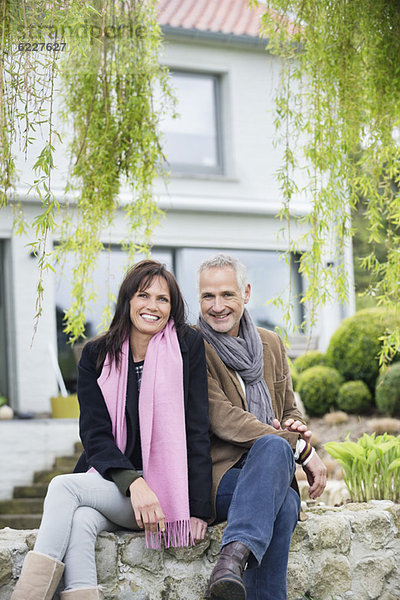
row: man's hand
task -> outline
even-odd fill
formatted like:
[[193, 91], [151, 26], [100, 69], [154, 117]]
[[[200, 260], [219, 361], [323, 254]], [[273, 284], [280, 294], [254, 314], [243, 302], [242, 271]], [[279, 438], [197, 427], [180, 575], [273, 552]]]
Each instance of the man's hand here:
[[[293, 419], [288, 419], [285, 423], [286, 430], [295, 432], [299, 433], [304, 440], [309, 443], [312, 436], [312, 431], [308, 430], [306, 425], [300, 421], [296, 421]], [[275, 418], [272, 424], [274, 428], [278, 431], [284, 431], [281, 426], [279, 420]]]
[[190, 517], [192, 533], [195, 542], [203, 540], [205, 537], [207, 529], [207, 523], [201, 519], [199, 518], [194, 517]]
[[278, 419], [274, 418], [273, 421], [272, 426], [273, 424], [273, 426], [276, 430], [281, 431], [282, 429], [282, 428]]
[[131, 502], [137, 523], [140, 527], [154, 533], [157, 531], [157, 526], [159, 526], [161, 532], [165, 532], [165, 517], [158, 499], [156, 495], [143, 478], [139, 477], [129, 486]]
[[[316, 452], [303, 468], [306, 474], [308, 483], [310, 484], [309, 494], [312, 499], [315, 499], [322, 494], [326, 486], [326, 468]], [[299, 421], [295, 421], [292, 419], [288, 419], [285, 423], [286, 429], [293, 431], [297, 431], [305, 441], [309, 443], [312, 435], [311, 431], [307, 430], [307, 426]], [[273, 426], [276, 430], [281, 431], [283, 430], [278, 419], [273, 419]]]
[[287, 430], [299, 433], [304, 440], [309, 443], [312, 436], [312, 431], [308, 430], [307, 425], [297, 420], [290, 418], [285, 422], [285, 426]]
[[308, 483], [310, 484], [309, 494], [312, 499], [315, 499], [320, 496], [323, 492], [325, 488], [326, 484], [326, 473], [327, 469], [316, 452], [314, 454], [303, 468], [306, 474]]

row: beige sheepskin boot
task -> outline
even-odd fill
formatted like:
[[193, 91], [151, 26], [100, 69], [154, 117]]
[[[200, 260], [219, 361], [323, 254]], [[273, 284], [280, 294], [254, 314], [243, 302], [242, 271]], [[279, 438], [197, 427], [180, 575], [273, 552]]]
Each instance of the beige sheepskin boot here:
[[10, 600], [52, 600], [54, 594], [62, 576], [64, 569], [64, 564], [57, 560], [44, 554], [30, 551], [26, 556], [18, 581], [15, 587]]
[[76, 589], [68, 590], [61, 592], [61, 600], [103, 600], [103, 595], [102, 591], [98, 588], [82, 588], [80, 589]]

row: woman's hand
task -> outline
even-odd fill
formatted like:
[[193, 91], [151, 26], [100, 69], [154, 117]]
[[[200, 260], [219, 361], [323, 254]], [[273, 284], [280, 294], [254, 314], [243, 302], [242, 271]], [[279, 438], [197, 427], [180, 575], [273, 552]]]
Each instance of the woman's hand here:
[[207, 529], [207, 523], [201, 519], [199, 518], [194, 517], [190, 517], [191, 526], [193, 537], [195, 542], [203, 540], [205, 537]]
[[143, 478], [139, 477], [129, 486], [131, 502], [137, 523], [140, 527], [151, 532], [155, 533], [159, 525], [161, 533], [165, 531], [165, 517], [158, 499], [156, 495]]

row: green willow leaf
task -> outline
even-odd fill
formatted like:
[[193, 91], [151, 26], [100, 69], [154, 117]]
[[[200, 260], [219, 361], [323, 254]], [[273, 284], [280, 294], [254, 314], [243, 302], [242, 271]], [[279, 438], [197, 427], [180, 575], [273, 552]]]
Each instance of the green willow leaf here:
[[[122, 185], [130, 190], [131, 200], [121, 208], [126, 212], [128, 233], [123, 243], [131, 263], [137, 251], [148, 252], [153, 231], [161, 215], [152, 195], [155, 176], [163, 175], [163, 155], [159, 131], [161, 117], [174, 110], [174, 99], [170, 90], [167, 70], [160, 65], [159, 57], [162, 41], [161, 29], [158, 25], [155, 0], [132, 2], [125, 0], [96, 0], [90, 6], [83, 0], [69, 0], [67, 10], [60, 10], [58, 2], [22, 0], [18, 2], [2, 2], [2, 17], [0, 26], [0, 206], [7, 206], [12, 201], [12, 193], [17, 181], [15, 170], [14, 145], [22, 147], [26, 154], [32, 140], [41, 140], [39, 134], [44, 131], [42, 147], [34, 160], [35, 179], [28, 192], [42, 203], [39, 212], [33, 219], [37, 255], [45, 258], [39, 261], [36, 314], [40, 316], [44, 289], [44, 273], [70, 251], [78, 257], [72, 276], [72, 303], [66, 314], [66, 331], [73, 342], [83, 335], [85, 328], [85, 311], [95, 295], [91, 282], [97, 259], [103, 248], [101, 237], [104, 230], [110, 227], [120, 206], [119, 197]], [[61, 94], [72, 140], [69, 150], [71, 167], [65, 191], [66, 200], [73, 194], [77, 204], [76, 219], [70, 219], [67, 202], [62, 213], [53, 193], [53, 175], [55, 168], [55, 142], [63, 143], [62, 137], [55, 127], [55, 90], [61, 86]], [[68, 52], [18, 52], [19, 40], [32, 38], [32, 30], [37, 42], [48, 42], [49, 30], [53, 39], [67, 44]], [[47, 250], [49, 233], [61, 231], [62, 238], [54, 257]], [[23, 219], [19, 213], [15, 230], [24, 231]], [[116, 32], [115, 36], [107, 37], [106, 31]]]
[[[308, 286], [302, 298], [309, 308], [309, 327], [315, 323], [318, 307], [333, 297], [345, 300], [349, 284], [344, 266], [346, 249], [354, 229], [350, 221], [351, 212], [362, 202], [365, 207], [365, 221], [359, 228], [367, 231], [371, 253], [363, 262], [369, 276], [370, 284], [367, 292], [379, 305], [396, 310], [400, 303], [400, 264], [397, 251], [400, 245], [400, 158], [399, 132], [400, 128], [400, 47], [398, 35], [400, 20], [399, 2], [383, 0], [315, 0], [311, 3], [300, 0], [266, 0], [262, 22], [264, 39], [268, 40], [268, 51], [279, 56], [282, 62], [281, 85], [276, 102], [277, 141], [281, 143], [282, 150], [279, 177], [285, 208], [284, 212], [290, 246], [294, 220], [300, 225], [307, 224], [307, 233], [295, 243], [301, 253], [300, 272], [307, 278]], [[390, 362], [400, 347], [400, 326], [384, 333], [379, 360], [381, 365]], [[295, 216], [295, 201], [299, 194], [293, 193], [299, 167], [306, 178], [300, 192], [311, 201], [311, 210], [305, 218]], [[377, 259], [376, 243], [385, 243], [386, 252], [382, 259]], [[332, 251], [336, 257], [336, 264], [327, 266], [326, 257]]]

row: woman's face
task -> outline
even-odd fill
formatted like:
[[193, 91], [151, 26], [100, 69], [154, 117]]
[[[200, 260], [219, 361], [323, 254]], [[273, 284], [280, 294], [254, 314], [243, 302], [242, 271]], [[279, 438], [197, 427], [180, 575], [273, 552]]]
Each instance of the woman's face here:
[[153, 336], [164, 328], [169, 319], [171, 311], [171, 302], [169, 288], [166, 280], [160, 276], [155, 276], [145, 290], [138, 290], [133, 296], [130, 301], [130, 316], [132, 327], [132, 333], [140, 333], [149, 336]]

